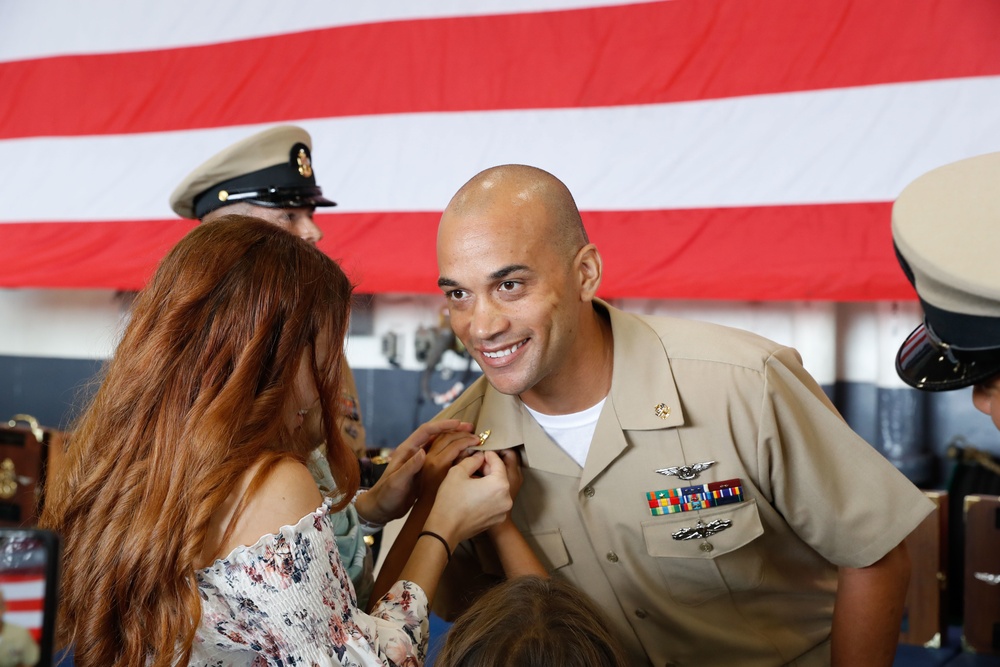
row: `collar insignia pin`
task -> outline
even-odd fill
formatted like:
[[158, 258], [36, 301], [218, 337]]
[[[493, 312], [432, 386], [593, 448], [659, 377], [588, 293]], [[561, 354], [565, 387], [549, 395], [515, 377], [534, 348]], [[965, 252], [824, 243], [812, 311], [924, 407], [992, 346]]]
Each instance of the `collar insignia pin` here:
[[487, 429], [479, 434], [479, 446], [483, 446], [488, 438], [489, 438], [491, 434], [491, 430]]

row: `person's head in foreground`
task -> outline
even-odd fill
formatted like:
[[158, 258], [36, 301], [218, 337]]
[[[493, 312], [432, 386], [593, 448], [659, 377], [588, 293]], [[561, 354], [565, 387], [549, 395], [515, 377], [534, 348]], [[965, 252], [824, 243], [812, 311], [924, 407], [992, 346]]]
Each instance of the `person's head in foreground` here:
[[896, 358], [897, 373], [907, 384], [926, 391], [943, 391], [973, 386], [973, 403], [1000, 428], [1000, 152], [962, 160], [930, 171], [909, 184], [894, 203], [892, 217], [893, 240], [899, 262], [916, 291], [924, 310], [924, 322], [905, 340]]
[[[41, 523], [61, 533], [65, 542], [60, 623], [64, 641], [73, 645], [78, 664], [143, 664], [153, 655], [155, 664], [184, 664], [202, 612], [195, 572], [225, 555], [213, 552], [232, 530], [249, 497], [280, 460], [304, 457], [312, 445], [302, 434], [303, 413], [318, 403], [325, 425], [336, 425], [340, 361], [352, 286], [338, 265], [315, 247], [263, 220], [234, 216], [197, 226], [170, 251], [137, 299], [127, 327], [96, 394], [74, 431], [63, 476], [50, 485]], [[335, 507], [345, 506], [358, 486], [358, 465], [334, 427], [325, 430], [331, 468], [344, 497]], [[213, 515], [231, 496], [255, 462], [258, 466], [221, 537], [210, 530]]]
[[445, 644], [435, 662], [436, 667], [626, 667], [624, 653], [617, 639], [608, 632], [609, 623], [590, 600], [569, 583], [530, 575], [509, 580], [493, 588], [477, 600], [450, 628]]
[[175, 189], [170, 197], [171, 208], [182, 217], [209, 222], [228, 215], [242, 215], [256, 217], [270, 222], [311, 243], [316, 243], [324, 236], [313, 220], [315, 208], [335, 206], [335, 202], [323, 197], [322, 190], [317, 184], [311, 157], [312, 138], [304, 129], [289, 124], [264, 130], [227, 147], [194, 169]]

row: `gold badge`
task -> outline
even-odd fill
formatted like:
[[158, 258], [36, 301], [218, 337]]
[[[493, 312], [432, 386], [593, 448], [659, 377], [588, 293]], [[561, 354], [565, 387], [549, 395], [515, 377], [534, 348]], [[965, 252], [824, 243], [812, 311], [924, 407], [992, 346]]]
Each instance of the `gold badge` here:
[[310, 178], [313, 173], [310, 158], [305, 148], [300, 148], [298, 152], [296, 160], [298, 165], [298, 171], [300, 175], [306, 178]]
[[222, 190], [218, 193], [218, 197], [219, 201], [223, 201], [224, 202], [228, 200], [229, 194], [226, 190]]
[[657, 404], [654, 409], [654, 414], [661, 419], [667, 419], [671, 413], [670, 407], [663, 403]]
[[491, 430], [488, 429], [479, 434], [479, 446], [483, 446], [491, 434]]

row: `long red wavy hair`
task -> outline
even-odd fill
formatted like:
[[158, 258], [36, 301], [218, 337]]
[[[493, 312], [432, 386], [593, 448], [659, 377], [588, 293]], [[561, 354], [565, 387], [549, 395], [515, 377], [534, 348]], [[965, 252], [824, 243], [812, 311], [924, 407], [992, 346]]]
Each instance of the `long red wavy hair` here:
[[283, 415], [291, 403], [295, 372], [302, 354], [309, 354], [321, 332], [327, 331], [332, 349], [325, 355], [310, 354], [318, 387], [330, 464], [341, 495], [334, 509], [345, 506], [358, 487], [358, 463], [335, 429], [342, 357], [352, 286], [337, 264], [313, 246], [268, 223], [240, 216], [229, 216], [193, 229], [163, 260], [148, 286], [138, 296], [127, 328], [95, 396], [73, 430], [65, 467], [49, 484], [40, 524], [61, 533], [64, 542], [60, 627], [62, 643], [73, 647], [75, 663], [82, 666], [186, 664], [202, 611], [195, 575], [211, 517], [255, 461], [263, 462], [246, 495], [255, 490], [280, 458], [305, 456], [308, 443], [288, 432]]

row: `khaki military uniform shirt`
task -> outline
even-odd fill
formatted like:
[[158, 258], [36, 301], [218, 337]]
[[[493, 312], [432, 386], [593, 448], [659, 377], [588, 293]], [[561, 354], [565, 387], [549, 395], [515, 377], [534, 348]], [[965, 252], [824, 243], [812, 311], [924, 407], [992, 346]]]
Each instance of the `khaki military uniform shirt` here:
[[[929, 501], [879, 453], [850, 429], [802, 365], [796, 352], [747, 332], [698, 322], [630, 315], [597, 301], [597, 307], [609, 313], [614, 339], [613, 381], [583, 469], [548, 437], [517, 398], [498, 393], [482, 377], [441, 415], [476, 422], [477, 431], [492, 430], [486, 448], [522, 447], [524, 482], [513, 511], [514, 520], [548, 569], [594, 597], [626, 644], [633, 664], [717, 666], [827, 665], [838, 566], [860, 567], [872, 564], [901, 542], [931, 509]], [[468, 593], [501, 569], [483, 541], [458, 548], [435, 602], [438, 613], [450, 619], [468, 603]], [[739, 478], [745, 498], [739, 503], [654, 517], [645, 493]], [[702, 539], [678, 540], [672, 534], [716, 521], [731, 522], [729, 527]], [[656, 471], [710, 461], [717, 462], [689, 482]]]

